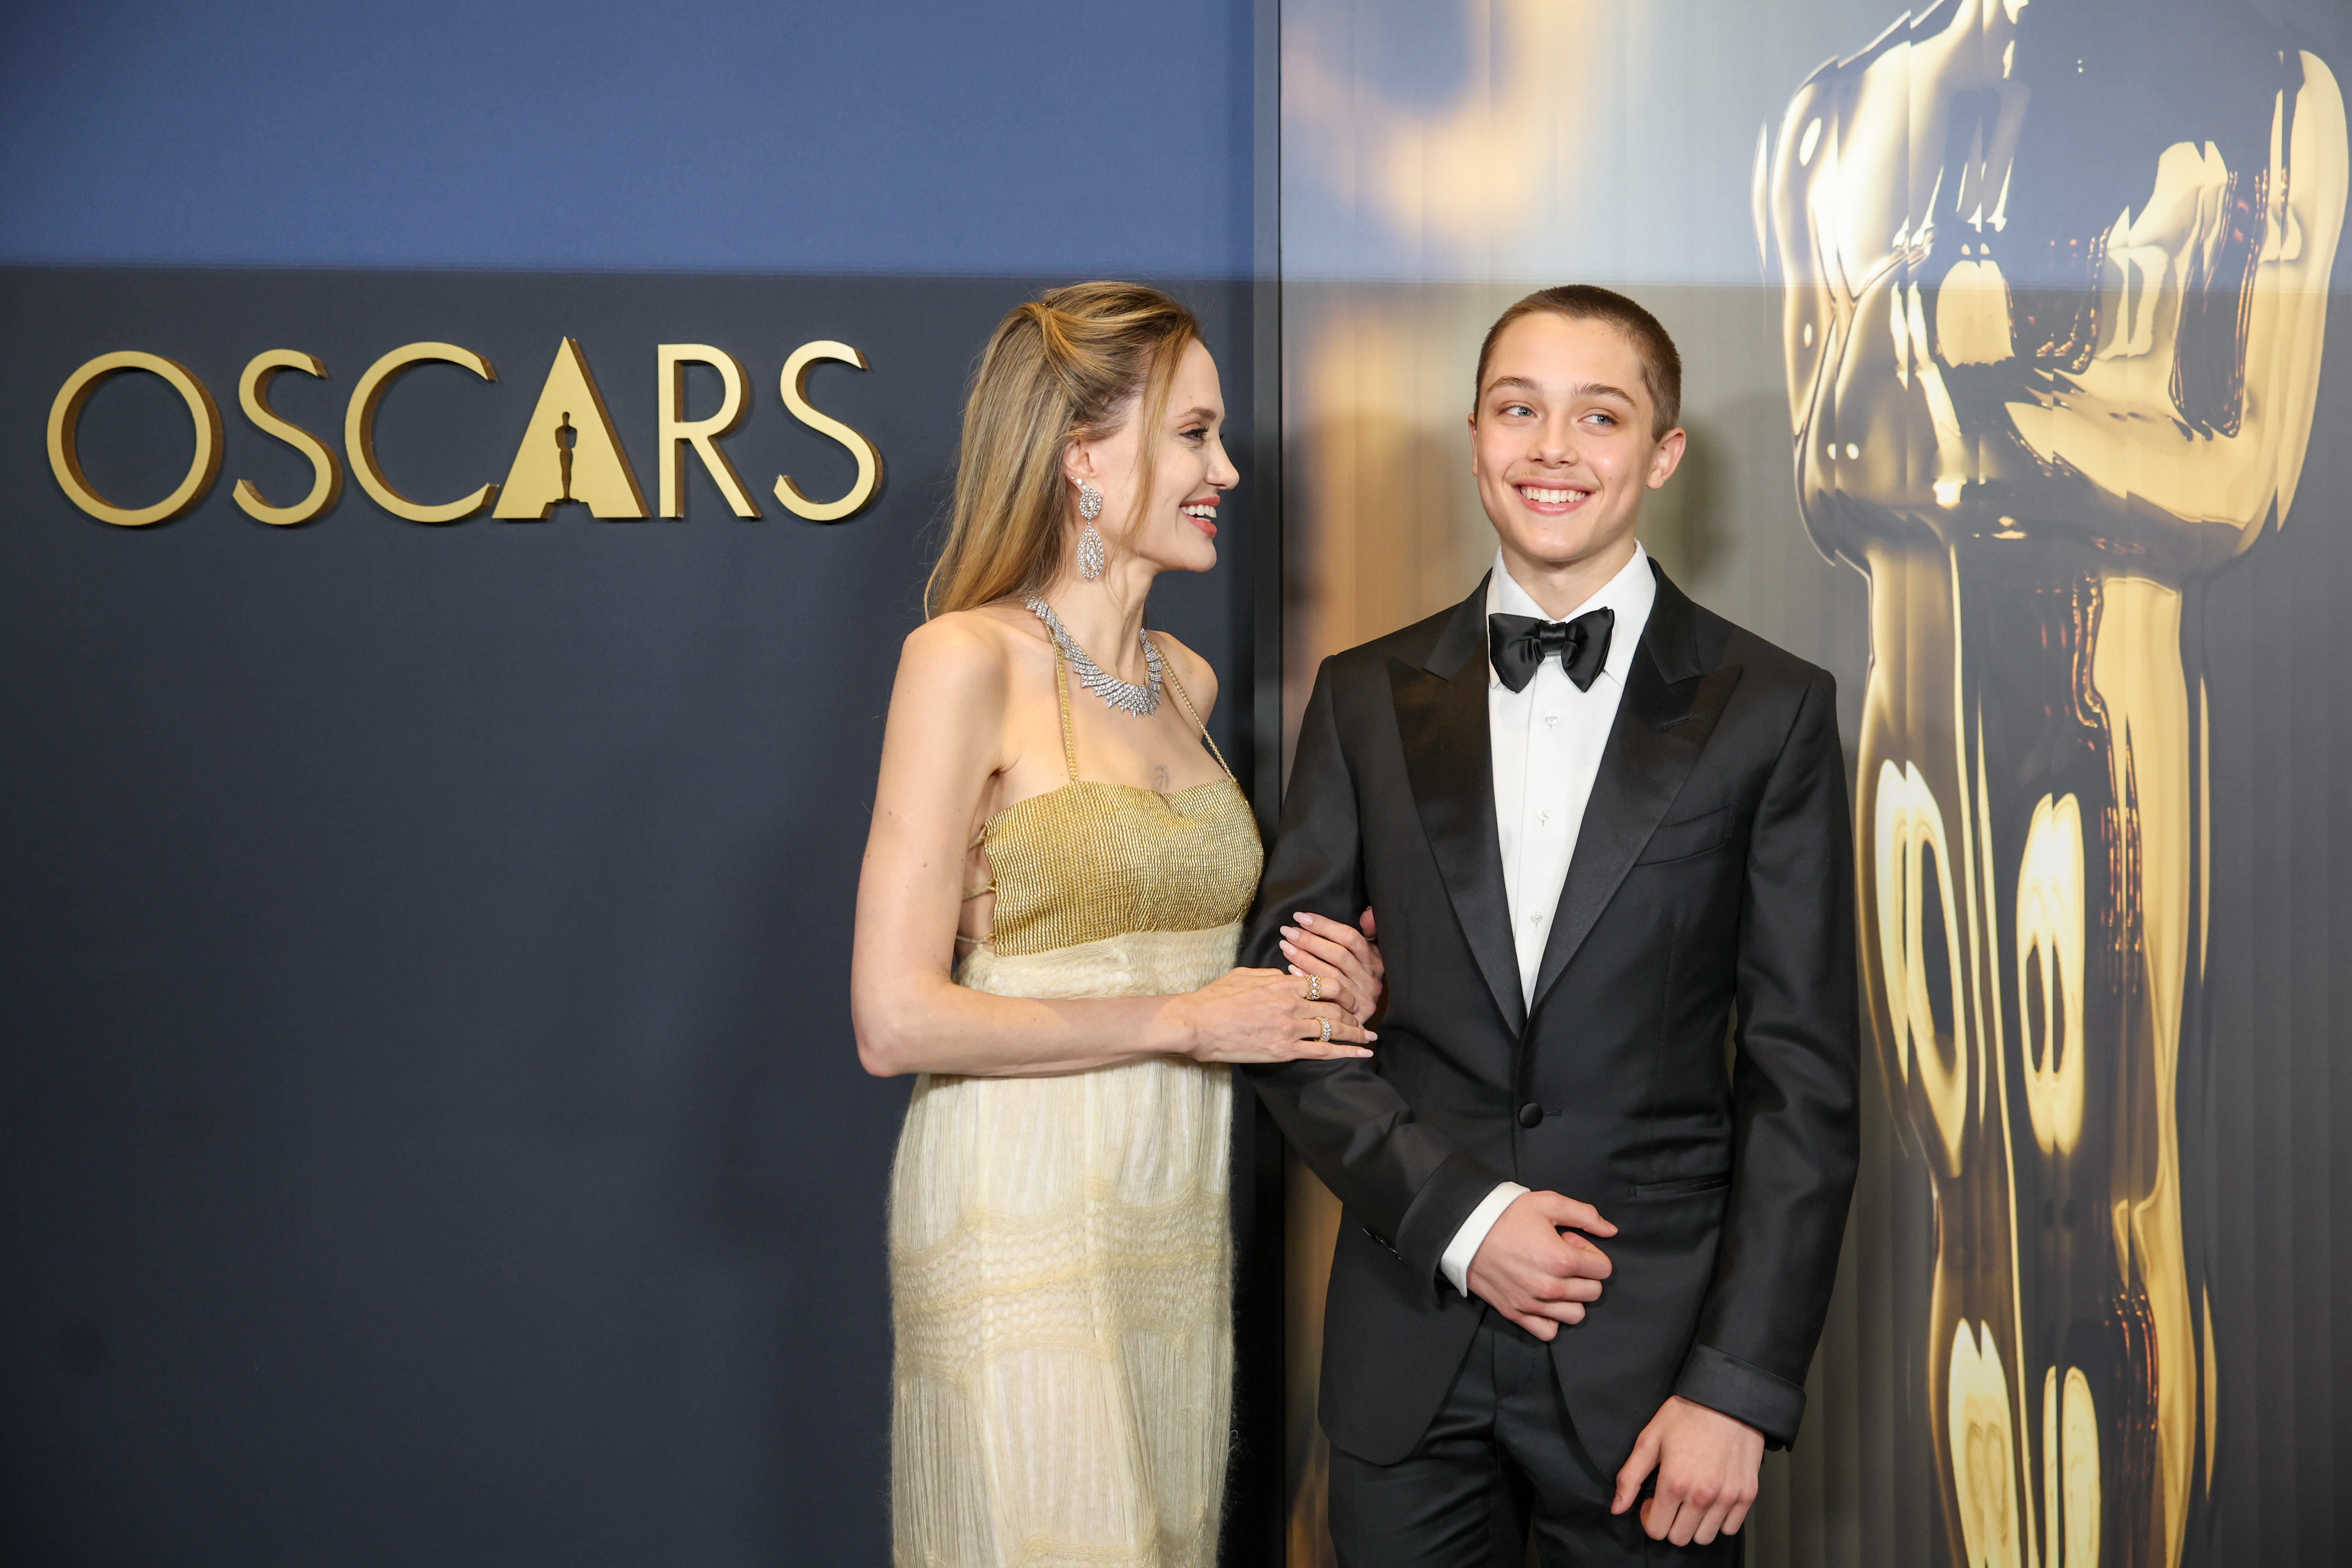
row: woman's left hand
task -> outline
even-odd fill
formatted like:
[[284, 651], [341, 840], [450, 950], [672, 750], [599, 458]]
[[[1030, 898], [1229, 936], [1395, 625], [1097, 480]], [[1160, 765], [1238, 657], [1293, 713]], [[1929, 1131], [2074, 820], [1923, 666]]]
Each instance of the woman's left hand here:
[[1371, 908], [1364, 909], [1359, 927], [1303, 911], [1293, 916], [1296, 924], [1281, 927], [1284, 939], [1280, 945], [1293, 973], [1321, 978], [1327, 987], [1325, 997], [1337, 1002], [1360, 1021], [1369, 1019], [1378, 1008], [1384, 991], [1385, 966], [1378, 947], [1376, 923]]

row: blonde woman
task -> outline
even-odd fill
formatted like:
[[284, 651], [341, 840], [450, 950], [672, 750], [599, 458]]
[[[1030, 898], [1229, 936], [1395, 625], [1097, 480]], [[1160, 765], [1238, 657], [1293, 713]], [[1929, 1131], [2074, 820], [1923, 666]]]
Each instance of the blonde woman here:
[[950, 532], [929, 587], [929, 621], [906, 639], [891, 703], [856, 918], [852, 1005], [862, 1063], [876, 1075], [919, 1073], [894, 1168], [889, 1238], [895, 1338], [892, 1504], [895, 1560], [909, 1568], [1073, 1563], [1208, 1568], [1215, 1551], [1229, 1434], [1228, 1064], [1366, 1056], [1380, 984], [1378, 954], [1354, 928], [1307, 919], [1286, 947], [1286, 971], [1231, 967], [1262, 862], [1251, 810], [1204, 728], [1218, 687], [1205, 661], [1143, 619], [1155, 576], [1213, 567], [1219, 500], [1238, 478], [1222, 446], [1219, 377], [1190, 311], [1155, 289], [1095, 282], [1054, 290], [1012, 312], [987, 345], [966, 408]]

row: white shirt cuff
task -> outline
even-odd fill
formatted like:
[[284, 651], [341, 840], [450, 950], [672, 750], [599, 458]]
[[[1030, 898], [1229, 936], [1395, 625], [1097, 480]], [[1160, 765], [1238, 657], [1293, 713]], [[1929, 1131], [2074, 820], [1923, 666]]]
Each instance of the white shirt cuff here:
[[1488, 1233], [1512, 1202], [1531, 1190], [1518, 1184], [1507, 1181], [1497, 1184], [1464, 1221], [1441, 1258], [1441, 1270], [1449, 1282], [1466, 1298], [1470, 1293], [1466, 1279], [1467, 1270]]

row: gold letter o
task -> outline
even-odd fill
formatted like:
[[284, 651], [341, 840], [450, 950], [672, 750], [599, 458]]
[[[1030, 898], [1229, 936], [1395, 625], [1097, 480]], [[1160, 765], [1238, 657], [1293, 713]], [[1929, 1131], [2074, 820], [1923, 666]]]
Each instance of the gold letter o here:
[[[178, 363], [143, 352], [127, 351], [100, 355], [81, 366], [68, 378], [53, 403], [47, 427], [47, 448], [53, 473], [70, 500], [86, 513], [106, 522], [127, 527], [145, 526], [178, 517], [199, 503], [211, 488], [222, 463], [222, 433], [218, 411], [203, 383]], [[78, 452], [78, 422], [85, 404], [100, 384], [115, 375], [132, 371], [147, 371], [163, 379], [178, 392], [188, 407], [195, 430], [195, 447], [189, 468], [178, 487], [161, 501], [143, 508], [119, 507], [96, 493], [80, 467]]]

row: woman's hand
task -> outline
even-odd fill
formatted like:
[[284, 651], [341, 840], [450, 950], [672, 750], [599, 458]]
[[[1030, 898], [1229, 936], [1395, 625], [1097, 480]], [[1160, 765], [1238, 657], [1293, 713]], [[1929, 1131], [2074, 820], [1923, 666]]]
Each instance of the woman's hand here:
[[1201, 1062], [1265, 1064], [1303, 1059], [1360, 1058], [1373, 1054], [1363, 1044], [1376, 1038], [1335, 1001], [1310, 999], [1309, 992], [1322, 989], [1302, 977], [1273, 970], [1236, 968], [1200, 990], [1173, 999], [1170, 1008], [1190, 1042], [1183, 1054]]
[[1367, 906], [1360, 918], [1360, 930], [1339, 921], [1305, 912], [1295, 914], [1296, 926], [1284, 926], [1281, 948], [1294, 975], [1320, 977], [1322, 994], [1338, 1000], [1356, 1020], [1369, 1019], [1376, 1012], [1384, 991], [1385, 966], [1377, 945], [1377, 932], [1373, 910]]

